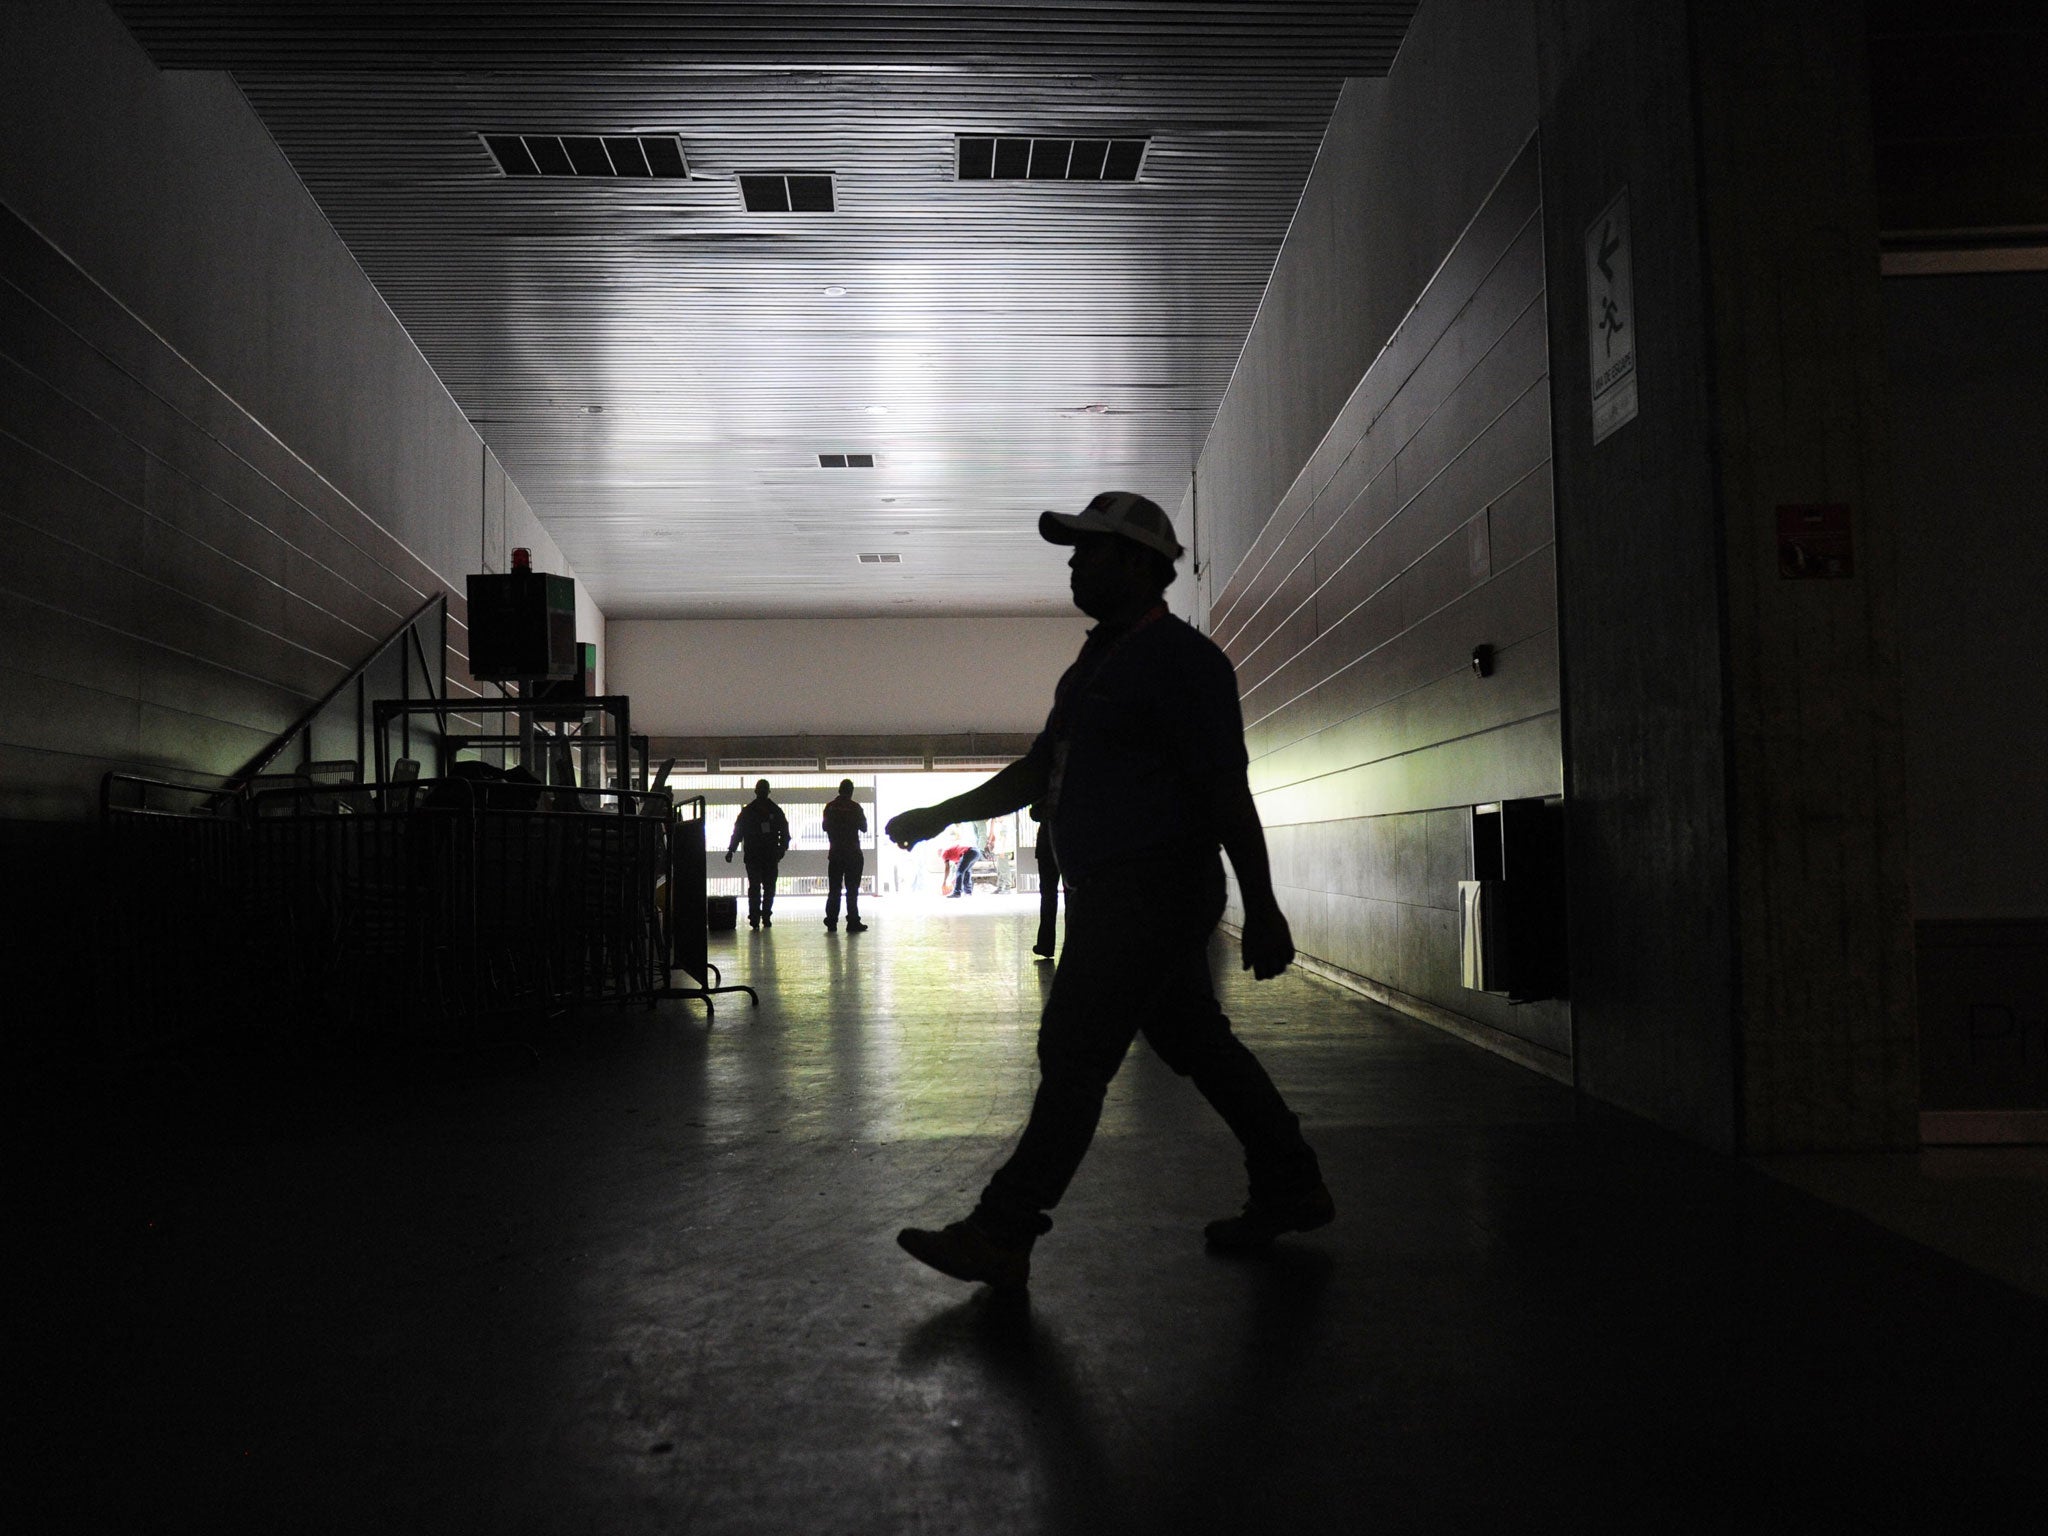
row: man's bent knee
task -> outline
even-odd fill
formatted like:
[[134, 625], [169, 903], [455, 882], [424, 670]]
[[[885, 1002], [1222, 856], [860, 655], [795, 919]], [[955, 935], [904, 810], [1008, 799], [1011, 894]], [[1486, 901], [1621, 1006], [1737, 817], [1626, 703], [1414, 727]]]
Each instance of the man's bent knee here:
[[1128, 1048], [1128, 1043], [1112, 1047], [1106, 1044], [1089, 1045], [1046, 1038], [1042, 1033], [1038, 1045], [1038, 1056], [1043, 1082], [1074, 1091], [1104, 1092], [1117, 1073]]

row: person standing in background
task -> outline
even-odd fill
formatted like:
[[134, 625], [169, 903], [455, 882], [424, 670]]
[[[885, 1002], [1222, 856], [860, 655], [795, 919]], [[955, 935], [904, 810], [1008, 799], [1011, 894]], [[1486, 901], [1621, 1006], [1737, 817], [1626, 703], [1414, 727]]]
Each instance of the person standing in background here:
[[827, 932], [836, 931], [843, 887], [845, 896], [846, 927], [849, 933], [864, 932], [868, 926], [859, 917], [859, 893], [864, 867], [862, 836], [869, 829], [865, 812], [855, 799], [852, 779], [841, 780], [837, 797], [825, 804], [821, 818], [829, 846], [827, 875], [828, 885], [824, 921]]
[[763, 778], [755, 784], [755, 799], [739, 811], [725, 858], [730, 864], [735, 850], [743, 847], [748, 899], [749, 928], [772, 927], [772, 913], [779, 865], [790, 844], [791, 836], [785, 813], [770, 798], [770, 782]]
[[1036, 956], [1050, 960], [1056, 957], [1056, 924], [1060, 877], [1058, 862], [1047, 819], [1041, 813], [1044, 807], [1033, 803], [1029, 813], [1037, 825], [1034, 853], [1040, 884], [1040, 911], [1038, 931], [1032, 951]]

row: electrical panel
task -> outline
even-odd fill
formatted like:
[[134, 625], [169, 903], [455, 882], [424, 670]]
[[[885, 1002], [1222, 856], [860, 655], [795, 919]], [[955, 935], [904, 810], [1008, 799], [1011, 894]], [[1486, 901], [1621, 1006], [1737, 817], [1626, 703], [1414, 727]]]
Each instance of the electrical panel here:
[[471, 574], [467, 579], [471, 676], [480, 681], [571, 680], [578, 675], [579, 659], [576, 626], [575, 582], [572, 578], [516, 569], [509, 574]]

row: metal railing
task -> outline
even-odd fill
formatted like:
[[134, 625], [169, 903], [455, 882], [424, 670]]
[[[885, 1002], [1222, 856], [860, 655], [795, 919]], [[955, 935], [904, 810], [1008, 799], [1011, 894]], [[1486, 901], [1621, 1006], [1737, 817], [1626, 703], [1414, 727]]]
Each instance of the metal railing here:
[[[563, 792], [454, 779], [352, 788], [341, 803], [329, 786], [270, 787], [222, 800], [218, 788], [114, 773], [103, 782], [102, 934], [123, 999], [149, 1035], [218, 1025], [278, 1034], [406, 1035], [455, 1029], [485, 1016], [595, 1002], [709, 995], [699, 989], [670, 990], [671, 968], [683, 962], [703, 976], [702, 817], [682, 818], [668, 792], [578, 791], [567, 809]], [[678, 861], [680, 842], [696, 851], [694, 900]], [[676, 920], [699, 925], [694, 944], [677, 936]], [[499, 794], [508, 790], [534, 799], [525, 805]]]
[[[367, 676], [395, 647], [410, 641], [401, 657], [400, 699], [411, 700], [412, 665], [416, 660], [427, 700], [441, 700], [445, 678], [437, 678], [418, 635], [418, 625], [432, 614], [438, 621], [439, 641], [436, 652], [442, 659], [445, 673], [448, 623], [446, 592], [432, 594], [362, 660], [270, 744], [226, 780], [230, 792], [249, 786], [267, 774], [296, 739], [310, 743], [313, 728], [352, 687], [356, 691], [354, 764], [365, 762], [371, 727]], [[445, 701], [437, 714], [445, 734], [448, 716], [457, 711], [452, 701]], [[411, 757], [408, 719], [403, 754]]]

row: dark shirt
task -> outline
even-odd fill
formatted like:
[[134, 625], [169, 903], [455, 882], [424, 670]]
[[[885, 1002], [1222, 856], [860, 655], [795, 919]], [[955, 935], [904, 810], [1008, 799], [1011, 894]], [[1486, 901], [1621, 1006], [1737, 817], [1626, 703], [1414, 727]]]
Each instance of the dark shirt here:
[[1042, 764], [1053, 787], [1047, 798], [1053, 844], [1062, 875], [1078, 886], [1092, 873], [1120, 863], [1214, 856], [1219, 845], [1212, 810], [1217, 789], [1244, 775], [1248, 761], [1234, 670], [1217, 645], [1175, 616], [1158, 611], [1123, 631], [1097, 625], [1058, 687], [1052, 712], [1027, 756]]
[[778, 863], [791, 842], [788, 822], [782, 810], [769, 798], [756, 798], [741, 809], [737, 816], [728, 852], [744, 844], [744, 859], [748, 864]]
[[838, 796], [825, 804], [822, 814], [823, 827], [832, 853], [841, 857], [860, 856], [864, 851], [861, 835], [867, 831], [868, 823], [863, 808], [850, 796]]

